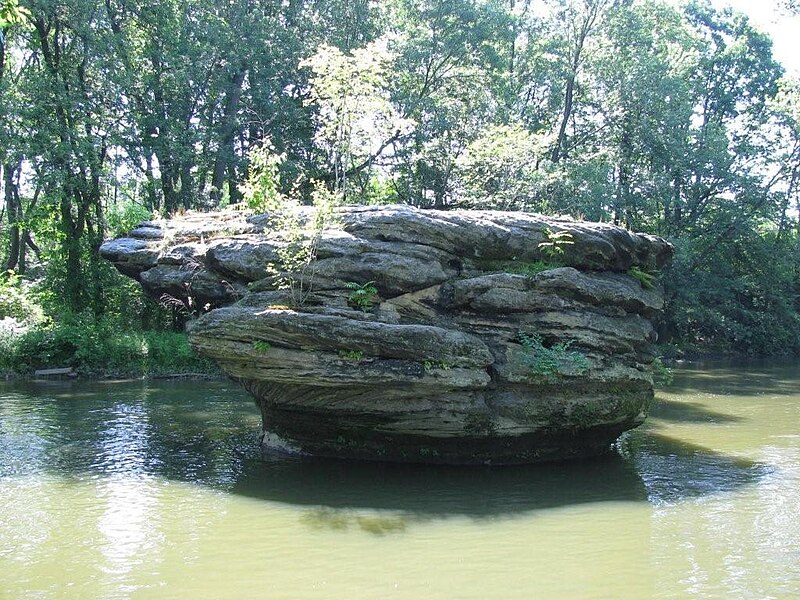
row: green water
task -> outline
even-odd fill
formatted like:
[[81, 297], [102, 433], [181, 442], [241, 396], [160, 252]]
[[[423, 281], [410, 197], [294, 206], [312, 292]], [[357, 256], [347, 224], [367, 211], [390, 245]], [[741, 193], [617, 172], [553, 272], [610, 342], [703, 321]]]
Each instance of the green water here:
[[436, 598], [795, 598], [800, 596], [800, 367], [681, 370], [673, 387], [662, 393], [648, 425], [626, 436], [613, 456], [589, 462], [514, 468], [455, 468], [346, 463], [261, 456], [256, 448], [259, 419], [251, 399], [228, 383], [3, 384], [0, 388], [0, 598], [285, 598], [289, 599]]

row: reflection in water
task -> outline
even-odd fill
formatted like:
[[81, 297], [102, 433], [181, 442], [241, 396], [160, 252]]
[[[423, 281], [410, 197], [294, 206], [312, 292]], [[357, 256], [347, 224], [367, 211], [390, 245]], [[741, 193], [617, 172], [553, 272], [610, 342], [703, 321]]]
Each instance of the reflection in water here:
[[734, 494], [716, 494], [708, 497], [702, 496], [687, 504], [664, 505], [656, 509], [653, 516], [653, 560], [661, 572], [659, 585], [664, 589], [674, 588], [675, 584], [666, 574], [681, 573], [680, 584], [684, 596], [694, 595], [713, 598], [742, 597], [765, 598], [796, 598], [800, 592], [800, 531], [798, 524], [800, 501], [797, 491], [800, 487], [800, 449], [766, 447], [760, 453], [761, 461], [771, 466], [757, 484], [749, 489], [744, 504], [741, 496]]
[[107, 413], [103, 415], [103, 419], [98, 425], [95, 436], [92, 468], [109, 474], [113, 473], [139, 475], [154, 471], [163, 461], [162, 457], [152, 455], [148, 450], [151, 445], [151, 429], [148, 412], [143, 404], [138, 402], [133, 404], [117, 403], [110, 406]]
[[[428, 516], [466, 515], [478, 518], [591, 502], [636, 501], [672, 502], [702, 494], [728, 491], [755, 482], [769, 471], [768, 467], [745, 458], [728, 456], [663, 434], [635, 432], [621, 439], [618, 455], [587, 461], [511, 467], [455, 467], [349, 462], [320, 459], [262, 456], [255, 447], [256, 416], [249, 403], [229, 399], [221, 383], [206, 398], [198, 398], [188, 384], [164, 386], [156, 392], [135, 384], [110, 386], [111, 403], [101, 394], [69, 394], [62, 390], [58, 400], [46, 395], [33, 399], [21, 394], [8, 396], [2, 406], [8, 411], [27, 403], [27, 410], [16, 410], [15, 431], [4, 430], [2, 475], [41, 470], [72, 478], [92, 473], [161, 478], [202, 484], [257, 499], [329, 508], [374, 508]], [[663, 402], [658, 409], [661, 418], [676, 418], [675, 414], [703, 415], [705, 410], [691, 402], [683, 409], [678, 402]]]
[[[400, 533], [405, 532], [411, 518], [404, 515], [361, 515], [357, 511], [351, 512], [344, 510], [339, 510], [320, 508], [303, 514], [300, 520], [313, 528], [325, 528], [342, 531], [354, 527], [375, 535], [385, 535], [391, 533]], [[413, 519], [419, 521], [421, 519]]]
[[302, 506], [323, 507], [328, 510], [361, 508], [395, 511], [425, 519], [453, 516], [467, 516], [480, 519], [576, 504], [596, 502], [646, 500], [646, 492], [636, 471], [625, 460], [612, 456], [605, 459], [570, 463], [506, 467], [457, 467], [350, 462], [319, 459], [284, 459], [268, 461], [250, 460], [245, 463], [242, 475], [232, 491], [250, 497]]
[[734, 491], [739, 488], [755, 483], [768, 474], [772, 468], [768, 464], [756, 462], [747, 458], [730, 456], [712, 451], [706, 448], [661, 434], [651, 433], [647, 435], [631, 434], [624, 436], [618, 443], [619, 452], [628, 458], [639, 474], [647, 491], [647, 497], [652, 503], [677, 502], [693, 497]]
[[105, 561], [105, 571], [115, 579], [118, 585], [123, 584], [126, 575], [136, 566], [153, 556], [157, 556], [157, 547], [161, 541], [157, 531], [153, 526], [157, 519], [158, 499], [155, 493], [157, 489], [145, 480], [125, 477], [112, 476], [101, 485], [98, 494], [105, 507], [103, 514], [99, 517], [98, 529], [104, 538], [100, 543]]
[[[590, 597], [588, 590], [613, 590], [613, 597], [793, 597], [800, 591], [800, 436], [795, 426], [800, 416], [798, 377], [784, 370], [755, 371], [748, 385], [742, 372], [724, 369], [678, 376], [678, 385], [663, 395], [646, 427], [623, 436], [612, 456], [590, 461], [502, 468], [375, 464], [261, 455], [257, 448], [258, 415], [249, 398], [225, 383], [203, 383], [201, 394], [194, 384], [8, 384], [0, 389], [0, 563], [0, 588], [15, 597], [83, 597], [132, 598], [185, 597], [232, 597], [252, 588], [289, 597], [442, 597], [506, 597]], [[479, 583], [462, 577], [464, 570], [480, 573]]]
[[703, 423], [734, 423], [743, 421], [740, 417], [710, 409], [707, 405], [699, 402], [691, 402], [671, 400], [662, 400], [657, 402], [650, 415], [651, 417], [674, 422]]

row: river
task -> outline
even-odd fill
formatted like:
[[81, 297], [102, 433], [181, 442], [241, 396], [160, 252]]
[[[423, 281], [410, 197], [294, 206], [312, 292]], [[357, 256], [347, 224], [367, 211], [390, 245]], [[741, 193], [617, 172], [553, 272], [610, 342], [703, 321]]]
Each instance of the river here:
[[229, 382], [0, 383], [0, 599], [104, 599], [187, 598], [385, 599], [800, 598], [800, 368], [795, 366], [681, 368], [672, 386], [660, 392], [647, 425], [625, 435], [611, 457], [591, 461], [522, 467], [458, 468], [372, 464], [262, 456], [256, 447], [260, 416], [249, 397]]

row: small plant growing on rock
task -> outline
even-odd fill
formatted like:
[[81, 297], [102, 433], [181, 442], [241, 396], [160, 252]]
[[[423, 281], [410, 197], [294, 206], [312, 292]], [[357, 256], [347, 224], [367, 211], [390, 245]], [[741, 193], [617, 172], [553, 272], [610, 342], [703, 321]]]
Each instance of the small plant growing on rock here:
[[427, 372], [437, 369], [446, 370], [444, 371], [450, 370], [453, 366], [452, 364], [442, 361], [438, 361], [426, 360], [422, 362], [423, 369]]
[[554, 261], [561, 261], [565, 255], [566, 246], [573, 245], [574, 243], [572, 234], [566, 231], [553, 231], [548, 228], [545, 231], [546, 241], [540, 242], [538, 246], [542, 253]]
[[255, 340], [252, 345], [255, 350], [260, 353], [265, 353], [271, 349], [271, 344], [264, 340]]
[[561, 267], [562, 265], [555, 262], [538, 260], [529, 262], [527, 261], [519, 261], [515, 258], [509, 261], [497, 260], [491, 260], [475, 261], [476, 266], [481, 269], [488, 272], [500, 272], [523, 275], [529, 278], [533, 278], [540, 273]]
[[674, 374], [672, 370], [665, 365], [661, 357], [656, 357], [652, 364], [652, 370], [654, 382], [659, 385], [664, 386], [668, 386], [672, 384], [674, 380]]
[[554, 263], [543, 261], [536, 261], [532, 262], [528, 262], [510, 263], [505, 270], [506, 272], [510, 273], [523, 275], [529, 278], [533, 278], [540, 273], [559, 267], [560, 265]]
[[285, 195], [281, 190], [281, 167], [286, 158], [285, 154], [277, 154], [270, 141], [266, 139], [262, 144], [252, 149], [249, 154], [250, 167], [247, 179], [240, 187], [244, 201], [251, 210], [268, 214], [271, 228], [278, 233], [282, 244], [276, 248], [277, 260], [267, 265], [267, 272], [272, 276], [274, 288], [289, 290], [294, 308], [303, 306], [312, 295], [318, 245], [325, 229], [336, 224], [335, 215], [336, 197], [319, 181], [311, 181], [313, 211], [304, 211], [296, 191], [301, 181], [296, 181], [290, 192]]
[[359, 350], [339, 350], [338, 355], [342, 358], [353, 361], [358, 362], [363, 358], [363, 352]]
[[528, 333], [520, 331], [517, 336], [523, 348], [533, 375], [548, 381], [553, 381], [562, 375], [564, 371], [571, 371], [577, 374], [581, 374], [588, 370], [589, 366], [587, 358], [580, 352], [570, 349], [571, 341], [545, 346], [541, 335], [537, 333]]
[[365, 312], [374, 306], [376, 300], [379, 292], [372, 281], [363, 284], [359, 284], [355, 282], [348, 282], [344, 284], [346, 288], [352, 290], [347, 299], [349, 306]]
[[653, 288], [656, 277], [654, 274], [644, 271], [634, 266], [627, 271], [627, 275], [638, 280], [643, 288], [648, 290]]

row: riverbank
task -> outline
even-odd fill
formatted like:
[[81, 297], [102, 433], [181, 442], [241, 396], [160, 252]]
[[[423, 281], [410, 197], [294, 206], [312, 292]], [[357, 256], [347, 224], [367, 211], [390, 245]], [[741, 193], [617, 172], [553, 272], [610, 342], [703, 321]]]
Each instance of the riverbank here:
[[194, 379], [220, 379], [225, 376], [213, 362], [197, 355], [191, 348], [186, 333], [171, 331], [146, 331], [126, 330], [106, 320], [83, 319], [74, 317], [17, 330], [4, 330], [0, 336], [0, 375], [6, 379], [27, 378], [137, 379], [189, 378]]

